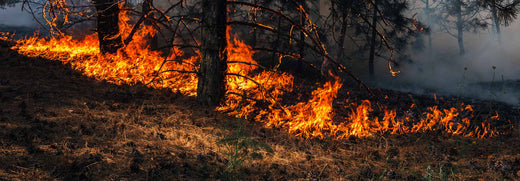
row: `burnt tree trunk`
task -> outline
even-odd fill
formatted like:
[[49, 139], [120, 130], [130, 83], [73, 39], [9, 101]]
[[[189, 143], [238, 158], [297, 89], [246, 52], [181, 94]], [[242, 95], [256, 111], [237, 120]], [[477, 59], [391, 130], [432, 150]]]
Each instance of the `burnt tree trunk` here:
[[464, 23], [462, 19], [462, 1], [460, 0], [456, 0], [455, 8], [456, 8], [455, 10], [457, 14], [457, 20], [456, 24], [457, 28], [457, 36], [459, 48], [459, 53], [460, 55], [464, 55], [465, 53], [465, 51], [463, 39], [463, 31]]
[[104, 1], [100, 0], [96, 0], [92, 2], [94, 2], [97, 13], [97, 31], [98, 35], [100, 52], [103, 53], [117, 53], [117, 50], [124, 46], [120, 35], [119, 24], [119, 17], [120, 8], [119, 10], [118, 0], [106, 0]]
[[[428, 31], [428, 48], [430, 54], [432, 51], [432, 40], [431, 31], [432, 30]], [[429, 19], [431, 16], [431, 13], [432, 9], [431, 11], [429, 3], [430, 0], [426, 0], [425, 4], [426, 4], [425, 8], [426, 10], [426, 14]], [[428, 27], [432, 27], [431, 19], [428, 20]]]
[[[152, 10], [153, 4], [153, 0], [144, 0], [143, 3], [142, 7], [142, 11], [145, 16], [144, 25], [148, 26], [152, 26], [153, 24], [151, 20], [149, 19], [153, 18], [153, 14]], [[157, 36], [153, 36], [149, 35], [151, 36], [147, 36], [147, 40], [149, 45], [152, 50], [157, 50], [158, 44]]]
[[370, 52], [368, 65], [369, 67], [369, 73], [371, 78], [373, 78], [375, 73], [374, 70], [375, 49], [376, 45], [376, 41], [377, 25], [377, 0], [374, 0], [373, 9], [372, 25], [371, 29], [372, 31], [371, 35]]
[[495, 31], [496, 31], [496, 37], [499, 44], [500, 45], [502, 44], [501, 40], [501, 36], [500, 23], [498, 17], [498, 10], [496, 2], [496, 0], [492, 0], [491, 7], [492, 19]]
[[[298, 46], [298, 51], [301, 58], [304, 59], [305, 55], [305, 33], [302, 31], [300, 31]], [[305, 1], [303, 1], [302, 4], [303, 10], [300, 10], [300, 25], [301, 27], [305, 27], [306, 22], [305, 18], [304, 11], [307, 11], [307, 6]], [[301, 61], [297, 61], [296, 68], [296, 72], [299, 74], [303, 74], [303, 64]]]
[[[281, 61], [281, 59], [279, 59], [276, 52], [273, 52], [272, 55], [272, 64], [274, 67], [278, 67], [280, 65]], [[280, 47], [281, 43], [281, 33], [276, 33], [277, 37], [275, 41], [273, 43], [273, 48], [277, 49], [281, 49], [283, 47]], [[280, 16], [278, 16], [278, 22], [277, 29], [281, 32], [286, 31], [286, 29], [284, 28], [282, 28], [282, 17]], [[284, 11], [286, 4], [287, 1], [281, 1], [282, 4], [279, 10], [280, 12]]]
[[[251, 40], [250, 39], [252, 47], [256, 47], [257, 43], [257, 35], [258, 33], [256, 27], [254, 27], [251, 32], [250, 34]], [[257, 18], [256, 12], [253, 12], [253, 15], [252, 20], [253, 18], [254, 22], [256, 22], [256, 18]], [[254, 5], [258, 5], [258, 1], [260, 0], [255, 0], [253, 1]]]
[[337, 60], [341, 60], [342, 59], [342, 55], [344, 50], [344, 45], [346, 33], [347, 28], [348, 24], [348, 14], [349, 13], [345, 12], [344, 13], [342, 16], [341, 27], [339, 36], [338, 40], [337, 45], [339, 49], [337, 52], [336, 57]]
[[199, 72], [197, 94], [197, 99], [201, 104], [211, 106], [218, 106], [225, 94], [225, 75], [227, 67], [226, 61], [227, 57], [225, 49], [227, 44], [226, 35], [226, 0], [202, 0], [202, 6], [204, 10], [203, 13], [201, 29], [201, 63]]

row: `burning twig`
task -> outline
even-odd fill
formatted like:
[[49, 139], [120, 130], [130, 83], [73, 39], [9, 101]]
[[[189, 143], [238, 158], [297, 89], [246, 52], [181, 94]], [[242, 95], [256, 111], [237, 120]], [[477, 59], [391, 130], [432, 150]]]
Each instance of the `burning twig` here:
[[263, 90], [262, 93], [267, 94], [268, 99], [269, 98], [274, 102], [282, 109], [283, 107], [270, 93], [264, 86], [255, 80], [247, 76], [242, 75], [234, 73], [229, 73], [229, 72], [225, 75], [235, 76], [243, 78], [248, 80], [249, 81], [253, 82], [255, 84]]
[[51, 33], [50, 29], [48, 29], [46, 25], [45, 27], [44, 24], [35, 16], [35, 12], [33, 10], [31, 5], [30, 4], [29, 0], [24, 0], [22, 3], [22, 10], [26, 8], [24, 7], [28, 7], [29, 11], [33, 18], [40, 26], [41, 27], [46, 31], [50, 33]]

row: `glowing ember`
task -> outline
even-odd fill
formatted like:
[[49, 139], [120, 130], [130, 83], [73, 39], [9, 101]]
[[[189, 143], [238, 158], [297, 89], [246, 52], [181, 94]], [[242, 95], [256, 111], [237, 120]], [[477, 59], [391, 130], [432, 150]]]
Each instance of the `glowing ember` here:
[[[347, 138], [351, 136], [368, 137], [378, 134], [394, 134], [417, 133], [438, 130], [443, 130], [448, 133], [465, 136], [472, 136], [481, 138], [494, 136], [500, 134], [490, 127], [492, 121], [500, 120], [498, 113], [487, 120], [479, 121], [479, 125], [471, 124], [474, 119], [472, 106], [463, 104], [459, 106], [446, 109], [441, 109], [436, 106], [426, 108], [424, 112], [417, 112], [415, 105], [411, 105], [409, 109], [402, 113], [391, 109], [378, 110], [383, 113], [382, 118], [374, 115], [374, 108], [369, 100], [364, 100], [359, 103], [348, 103], [342, 108], [351, 113], [341, 120], [333, 119], [334, 111], [333, 104], [342, 85], [340, 78], [327, 82], [312, 92], [312, 97], [308, 100], [289, 105], [282, 104], [282, 96], [293, 91], [293, 76], [286, 73], [280, 73], [268, 71], [256, 71], [259, 67], [258, 63], [252, 58], [255, 52], [248, 46], [241, 41], [228, 35], [228, 45], [227, 50], [229, 63], [226, 80], [228, 93], [223, 104], [217, 110], [236, 116], [252, 119], [264, 123], [266, 127], [280, 127], [297, 136], [305, 138], [325, 138], [330, 137], [340, 139]], [[154, 35], [154, 30], [150, 27], [142, 27], [134, 36], [132, 41], [116, 54], [100, 55], [98, 47], [99, 43], [95, 35], [86, 36], [83, 40], [75, 40], [70, 36], [64, 35], [47, 39], [32, 37], [17, 41], [17, 45], [12, 48], [21, 54], [32, 57], [40, 57], [60, 61], [71, 66], [85, 75], [116, 84], [145, 84], [154, 88], [166, 88], [188, 95], [195, 95], [197, 87], [198, 55], [187, 58], [182, 58], [184, 53], [177, 47], [172, 48], [167, 56], [161, 52], [148, 50], [146, 38]], [[127, 37], [132, 27], [128, 23], [129, 17], [123, 15], [121, 26], [122, 35]]]

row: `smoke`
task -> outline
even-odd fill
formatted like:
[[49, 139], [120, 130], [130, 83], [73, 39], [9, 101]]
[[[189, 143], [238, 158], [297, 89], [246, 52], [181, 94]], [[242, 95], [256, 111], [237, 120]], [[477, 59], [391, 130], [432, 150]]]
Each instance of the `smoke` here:
[[36, 27], [37, 25], [31, 14], [25, 11], [21, 11], [21, 5], [22, 4], [19, 3], [15, 4], [11, 7], [6, 5], [5, 9], [0, 9], [0, 25], [8, 26], [23, 27]]
[[21, 3], [15, 3], [17, 4], [12, 4], [4, 7], [0, 7], [0, 32], [9, 32], [14, 34], [14, 38], [21, 38], [25, 36], [29, 36], [34, 34], [34, 32], [38, 30], [38, 25], [31, 14], [29, 12], [21, 10]]
[[[459, 50], [456, 38], [454, 38], [442, 32], [432, 32], [432, 50], [425, 49], [423, 52], [411, 52], [413, 62], [404, 64], [398, 68], [402, 72], [396, 77], [392, 77], [386, 73], [377, 76], [379, 81], [373, 83], [374, 86], [390, 89], [428, 95], [439, 94], [439, 95], [463, 97], [467, 99], [493, 100], [515, 105], [520, 105], [520, 43], [520, 37], [516, 35], [520, 30], [520, 23], [514, 22], [510, 27], [503, 27], [502, 37], [502, 45], [499, 44], [494, 33], [483, 30], [477, 33], [469, 32], [464, 32], [464, 42], [466, 54], [462, 56], [458, 54]], [[388, 71], [388, 65], [380, 62], [379, 72]]]

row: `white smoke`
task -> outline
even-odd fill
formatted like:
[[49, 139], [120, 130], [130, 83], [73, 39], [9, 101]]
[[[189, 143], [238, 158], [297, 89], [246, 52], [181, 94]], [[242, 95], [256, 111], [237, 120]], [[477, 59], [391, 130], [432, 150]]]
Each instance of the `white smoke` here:
[[[520, 54], [520, 36], [517, 35], [520, 30], [520, 23], [516, 22], [508, 27], [503, 27], [502, 36], [502, 43], [500, 46], [493, 34], [484, 30], [476, 33], [470, 32], [465, 32], [464, 37], [464, 42], [466, 53], [464, 56], [457, 55], [459, 51], [456, 39], [442, 32], [432, 32], [432, 51], [425, 50], [422, 52], [412, 52], [413, 63], [406, 63], [398, 68], [401, 72], [400, 76], [394, 77], [386, 75], [379, 75], [378, 79], [384, 81], [377, 81], [374, 85], [385, 88], [429, 95], [437, 94], [449, 96], [458, 96], [460, 97], [499, 101], [510, 104], [516, 105], [520, 104]], [[381, 72], [388, 68], [382, 65], [378, 67]]]

